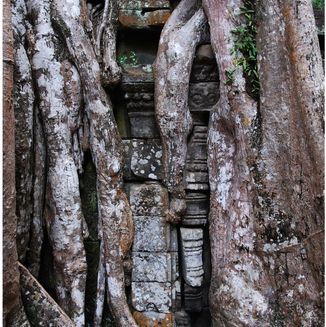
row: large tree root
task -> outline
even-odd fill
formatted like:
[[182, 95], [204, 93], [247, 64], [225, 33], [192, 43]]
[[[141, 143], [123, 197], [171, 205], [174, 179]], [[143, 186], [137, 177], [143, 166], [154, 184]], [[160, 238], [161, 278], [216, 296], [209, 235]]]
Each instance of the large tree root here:
[[16, 207], [15, 184], [15, 120], [13, 102], [13, 83], [14, 59], [13, 38], [11, 17], [11, 2], [6, 0], [3, 4], [3, 32], [5, 36], [3, 43], [3, 79], [4, 83], [3, 92], [4, 97], [3, 102], [3, 140], [3, 159], [4, 163], [3, 176], [3, 258], [3, 289], [5, 290], [3, 294], [3, 326], [15, 326], [15, 320], [18, 315], [22, 318], [20, 322], [22, 326], [28, 327], [29, 323], [26, 319], [20, 296], [20, 288], [17, 251], [16, 242], [16, 227], [17, 221], [15, 211]]
[[23, 301], [26, 308], [28, 317], [33, 326], [45, 326], [68, 327], [74, 327], [76, 326], [67, 315], [60, 307], [44, 289], [30, 272], [23, 265], [19, 263], [20, 277]]
[[117, 326], [137, 326], [129, 310], [127, 303], [125, 292], [123, 264], [123, 257], [130, 248], [133, 237], [133, 228], [131, 211], [126, 196], [123, 192], [121, 183], [122, 157], [122, 143], [115, 122], [110, 101], [101, 85], [101, 71], [92, 45], [84, 29], [85, 23], [85, 4], [80, 4], [79, 0], [74, 0], [70, 2], [55, 0], [52, 7], [52, 16], [55, 23], [63, 34], [70, 53], [79, 71], [83, 85], [85, 106], [90, 128], [90, 146], [93, 158], [97, 171], [97, 184], [100, 224], [99, 233], [102, 237], [106, 275], [106, 281], [108, 288], [108, 300]]
[[[251, 177], [247, 161], [252, 156], [250, 141], [251, 124], [246, 124], [246, 121], [252, 122], [256, 117], [257, 111], [256, 103], [247, 94], [245, 88], [245, 81], [241, 67], [235, 65], [236, 61], [232, 53], [234, 38], [232, 32], [239, 21], [241, 2], [203, 0], [203, 4], [210, 26], [212, 47], [215, 53], [219, 69], [220, 83], [220, 98], [215, 110], [212, 114], [209, 129], [208, 150], [208, 157], [209, 179], [211, 192], [210, 201], [211, 201], [209, 222], [211, 244], [212, 274], [210, 293], [210, 305], [213, 321], [213, 326], [269, 326], [268, 313], [267, 284], [262, 263], [254, 252], [254, 215], [250, 190]], [[230, 83], [227, 75], [227, 71], [234, 71], [234, 82]]]
[[[294, 2], [290, 1], [274, 2], [263, 0], [257, 3], [258, 20], [257, 47], [260, 54], [258, 58], [261, 89], [260, 105], [262, 126], [261, 147], [257, 157], [257, 169], [259, 194], [264, 201], [259, 209], [261, 220], [260, 230], [262, 234], [274, 225], [281, 229], [285, 224], [289, 225], [281, 244], [275, 237], [258, 246], [265, 257], [273, 258], [278, 266], [286, 265], [288, 278], [278, 273], [273, 286], [276, 290], [273, 300], [281, 307], [279, 315], [283, 316], [282, 323], [288, 326], [304, 326], [323, 325], [323, 288], [324, 281], [321, 273], [324, 269], [323, 250], [324, 209], [322, 204], [323, 200], [324, 150], [323, 120], [324, 110], [324, 80], [320, 53], [311, 1], [306, 0]], [[275, 269], [270, 265], [267, 270], [270, 275], [275, 276]], [[283, 244], [292, 244], [291, 253]]]
[[26, 20], [27, 11], [25, 2], [22, 0], [16, 0], [13, 5], [13, 22], [15, 46], [14, 102], [16, 125], [16, 173], [16, 191], [17, 197], [16, 201], [17, 207], [17, 243], [19, 260], [26, 263], [34, 275], [38, 276], [40, 261], [40, 255], [43, 238], [42, 219], [44, 199], [45, 149], [41, 127], [36, 110], [31, 67], [26, 49], [25, 48], [26, 44], [31, 41], [31, 27]]
[[[80, 94], [78, 90], [78, 77], [71, 67], [67, 68], [63, 60], [60, 64], [59, 52], [56, 48], [55, 35], [50, 22], [50, 1], [34, 1], [28, 1], [28, 8], [31, 15], [34, 19], [35, 45], [36, 50], [33, 56], [32, 63], [38, 89], [43, 123], [47, 146], [48, 166], [45, 219], [51, 244], [53, 251], [56, 288], [59, 303], [69, 315], [77, 326], [84, 326], [84, 295], [86, 279], [86, 261], [83, 243], [82, 226], [82, 217], [77, 169], [75, 164], [71, 147], [72, 141], [72, 130], [76, 130], [78, 126], [72, 127], [70, 118], [77, 115], [73, 113], [80, 110]], [[65, 84], [76, 85], [74, 92], [70, 95]]]
[[24, 47], [27, 37], [27, 24], [25, 20], [26, 12], [25, 2], [21, 0], [16, 0], [13, 6], [13, 20], [15, 64], [14, 81], [14, 102], [16, 125], [16, 145], [15, 149], [16, 159], [16, 172], [20, 172], [16, 176], [16, 195], [17, 231], [17, 248], [20, 261], [25, 261], [30, 239], [30, 229], [33, 206], [32, 201], [33, 171], [33, 128], [34, 92], [32, 84], [32, 74], [28, 56]]
[[121, 70], [116, 61], [116, 44], [117, 22], [117, 1], [105, 0], [105, 3], [102, 17], [102, 21], [99, 25], [97, 29], [96, 42], [96, 52], [98, 56], [102, 61], [102, 69], [103, 83], [111, 85], [119, 82], [121, 77]]
[[187, 139], [192, 127], [192, 120], [188, 105], [189, 82], [192, 64], [194, 58], [196, 47], [202, 38], [205, 27], [206, 20], [202, 9], [196, 10], [196, 1], [190, 1], [183, 0], [173, 12], [163, 29], [160, 40], [158, 52], [155, 64], [155, 112], [160, 131], [163, 147], [164, 182], [171, 196], [170, 201], [170, 208], [167, 216], [167, 220], [172, 223], [178, 223], [185, 212], [186, 208], [185, 196], [184, 173], [187, 149]]

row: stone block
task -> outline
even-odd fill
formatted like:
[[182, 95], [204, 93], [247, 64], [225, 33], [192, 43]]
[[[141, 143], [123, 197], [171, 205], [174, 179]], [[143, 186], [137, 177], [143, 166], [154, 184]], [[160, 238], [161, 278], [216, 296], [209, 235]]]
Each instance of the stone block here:
[[132, 140], [131, 143], [131, 172], [136, 176], [147, 179], [158, 180], [162, 179], [162, 146], [158, 140]]
[[190, 80], [192, 82], [218, 82], [219, 78], [218, 74], [218, 70], [214, 54], [210, 44], [206, 44], [198, 47], [194, 60], [191, 73]]
[[133, 262], [132, 281], [137, 282], [154, 282], [152, 281], [161, 282], [171, 282], [171, 255], [168, 253], [159, 253], [137, 252], [133, 252], [132, 256]]
[[146, 182], [142, 184], [132, 184], [130, 187], [130, 203], [132, 211], [134, 216], [165, 216], [169, 203], [168, 194], [167, 189], [157, 182]]
[[133, 252], [167, 252], [169, 248], [170, 238], [170, 226], [164, 221], [162, 217], [153, 216], [148, 217], [144, 217], [134, 216], [134, 223], [135, 233], [133, 247]]
[[156, 10], [148, 10], [144, 9], [140, 10], [136, 9], [137, 10], [131, 9], [123, 9], [119, 10], [118, 19], [121, 25], [128, 28], [139, 29], [149, 28], [155, 26], [163, 26], [169, 17], [170, 15], [170, 9], [158, 9]]
[[181, 247], [182, 259], [183, 277], [186, 283], [190, 286], [194, 287], [198, 287], [202, 285], [204, 276], [203, 261], [203, 230], [200, 228], [180, 228], [181, 236]]
[[159, 132], [155, 117], [154, 111], [149, 111], [141, 112], [143, 111], [140, 111], [136, 112], [129, 112], [128, 115], [130, 123], [131, 131], [131, 137], [134, 138], [159, 138]]
[[171, 306], [172, 302], [171, 297], [171, 283], [145, 282], [132, 282], [132, 306], [138, 311], [154, 311], [164, 313], [169, 313]]
[[122, 83], [121, 87], [123, 91], [140, 92], [146, 92], [150, 91], [154, 92], [154, 78], [152, 69], [148, 70], [146, 64], [146, 70], [145, 67], [141, 65], [136, 66], [124, 66], [122, 76]]
[[218, 71], [217, 67], [215, 62], [203, 63], [199, 63], [195, 61], [194, 62], [190, 78], [190, 82], [194, 83], [195, 82], [217, 82], [219, 78]]
[[215, 82], [200, 82], [196, 83], [190, 83], [189, 88], [189, 107], [190, 111], [210, 111], [217, 102], [219, 98], [219, 83]]
[[136, 311], [132, 313], [138, 326], [143, 327], [159, 327], [157, 326], [166, 327], [173, 327], [174, 325], [173, 313], [159, 313], [151, 311], [149, 312], [140, 312]]
[[127, 180], [142, 180], [146, 179], [151, 180], [162, 180], [162, 147], [160, 141], [156, 139], [133, 139], [131, 140], [123, 140], [124, 148], [124, 156], [125, 160], [124, 171], [124, 178]]
[[170, 252], [178, 252], [178, 233], [176, 225], [171, 225], [170, 247]]

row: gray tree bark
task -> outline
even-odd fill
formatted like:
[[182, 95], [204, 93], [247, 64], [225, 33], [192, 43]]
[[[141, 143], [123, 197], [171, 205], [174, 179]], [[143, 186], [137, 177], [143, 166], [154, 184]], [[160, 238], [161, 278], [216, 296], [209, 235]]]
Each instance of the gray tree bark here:
[[35, 50], [32, 59], [33, 72], [36, 77], [37, 92], [40, 100], [39, 105], [44, 127], [48, 157], [45, 221], [53, 251], [56, 288], [59, 303], [67, 312], [77, 326], [84, 326], [84, 292], [86, 280], [86, 261], [83, 243], [83, 221], [81, 209], [77, 169], [72, 150], [73, 134], [78, 128], [79, 109], [81, 102], [80, 82], [77, 71], [65, 58], [65, 53], [60, 53], [56, 45], [58, 38], [51, 25], [50, 1], [27, 1], [29, 14], [33, 17], [33, 23], [35, 38]]
[[196, 1], [188, 1], [184, 0], [178, 5], [165, 25], [161, 34], [159, 47], [155, 65], [155, 111], [163, 146], [163, 158], [164, 182], [170, 194], [170, 208], [167, 214], [167, 221], [174, 223], [179, 223], [186, 210], [184, 176], [187, 148], [187, 138], [192, 128], [192, 120], [188, 105], [189, 82], [192, 64], [194, 58], [196, 47], [203, 36], [206, 20], [202, 9], [198, 9]]
[[[85, 4], [76, 0], [68, 3], [55, 0], [52, 7], [53, 16], [54, 20], [66, 38], [67, 47], [79, 71], [83, 84], [85, 108], [90, 128], [89, 142], [92, 155], [97, 171], [97, 182], [100, 224], [102, 236], [104, 258], [106, 273], [106, 281], [108, 289], [108, 301], [112, 309], [112, 312], [118, 326], [137, 326], [129, 310], [125, 293], [123, 259], [132, 244], [133, 230], [132, 213], [126, 196], [122, 190], [122, 144], [113, 115], [112, 106], [109, 99], [101, 85], [101, 71], [92, 45], [84, 29], [86, 23], [85, 18], [82, 14], [85, 9]], [[113, 63], [115, 58], [110, 58]]]
[[26, 267], [19, 263], [19, 269], [21, 277], [21, 284], [22, 296], [29, 319], [33, 326], [42, 326], [46, 323], [48, 326], [67, 327], [74, 327], [76, 326], [70, 319], [67, 315], [60, 307], [43, 288], [36, 279], [29, 271]]
[[[268, 326], [272, 323], [290, 326], [308, 326], [322, 324], [322, 309], [320, 289], [324, 283], [319, 278], [323, 265], [312, 264], [307, 254], [317, 244], [310, 258], [322, 257], [323, 214], [320, 202], [322, 191], [323, 132], [322, 127], [322, 68], [310, 2], [284, 2], [277, 4], [267, 1], [258, 1], [257, 10], [259, 17], [258, 26], [259, 72], [261, 87], [261, 95], [258, 112], [255, 102], [246, 94], [243, 74], [232, 56], [235, 41], [232, 32], [239, 22], [241, 1], [215, 1], [203, 0], [210, 25], [212, 46], [215, 52], [220, 74], [220, 98], [216, 111], [212, 114], [209, 135], [209, 169], [211, 192], [210, 232], [212, 256], [211, 306], [214, 326]], [[234, 80], [231, 86], [228, 80], [227, 71], [234, 71]]]
[[4, 1], [3, 6], [4, 19], [3, 22], [3, 78], [4, 82], [3, 93], [3, 154], [3, 219], [3, 290], [5, 290], [3, 294], [3, 326], [18, 326], [30, 327], [22, 304], [20, 293], [20, 288], [18, 264], [18, 256], [16, 242], [17, 220], [16, 216], [15, 161], [15, 121], [13, 99], [13, 84], [14, 62], [13, 32], [11, 20], [11, 5], [10, 1]]

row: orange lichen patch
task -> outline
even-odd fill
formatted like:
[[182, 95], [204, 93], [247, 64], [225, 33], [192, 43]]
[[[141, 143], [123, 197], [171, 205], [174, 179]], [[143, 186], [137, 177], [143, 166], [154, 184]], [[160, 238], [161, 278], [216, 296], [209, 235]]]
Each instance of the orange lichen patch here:
[[153, 26], [162, 25], [166, 22], [170, 15], [170, 10], [166, 9], [162, 9], [143, 13], [139, 10], [119, 10], [119, 21], [122, 25], [126, 27], [141, 28]]
[[245, 127], [249, 127], [250, 126], [252, 121], [251, 120], [249, 117], [244, 117], [243, 119], [243, 123]]
[[133, 313], [133, 316], [137, 323], [140, 327], [172, 327], [173, 325], [173, 315], [172, 313], [162, 314], [150, 315], [149, 313], [137, 312], [137, 311]]

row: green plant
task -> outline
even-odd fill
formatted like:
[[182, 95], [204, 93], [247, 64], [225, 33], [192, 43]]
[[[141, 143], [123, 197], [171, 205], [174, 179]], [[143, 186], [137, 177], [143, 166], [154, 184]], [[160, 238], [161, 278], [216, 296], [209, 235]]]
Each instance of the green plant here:
[[228, 85], [232, 85], [234, 81], [234, 77], [235, 67], [234, 69], [230, 69], [225, 71], [225, 72], [227, 79], [225, 83]]
[[132, 66], [137, 66], [139, 63], [135, 52], [133, 51], [128, 51], [130, 52], [126, 52], [118, 56], [118, 57], [117, 61], [119, 65], [123, 66], [127, 65]]
[[[234, 49], [232, 49], [232, 53], [236, 58], [235, 66], [241, 66], [243, 70], [247, 83], [247, 87], [252, 96], [257, 99], [259, 96], [259, 89], [260, 89], [258, 73], [257, 63], [257, 59], [256, 36], [257, 32], [256, 30], [255, 9], [254, 0], [248, 0], [244, 2], [244, 6], [240, 8], [241, 12], [245, 19], [245, 23], [235, 28], [232, 32], [235, 37]], [[238, 55], [241, 53], [242, 56]]]
[[313, 7], [317, 9], [323, 9], [325, 6], [325, 1], [323, 0], [312, 0]]

